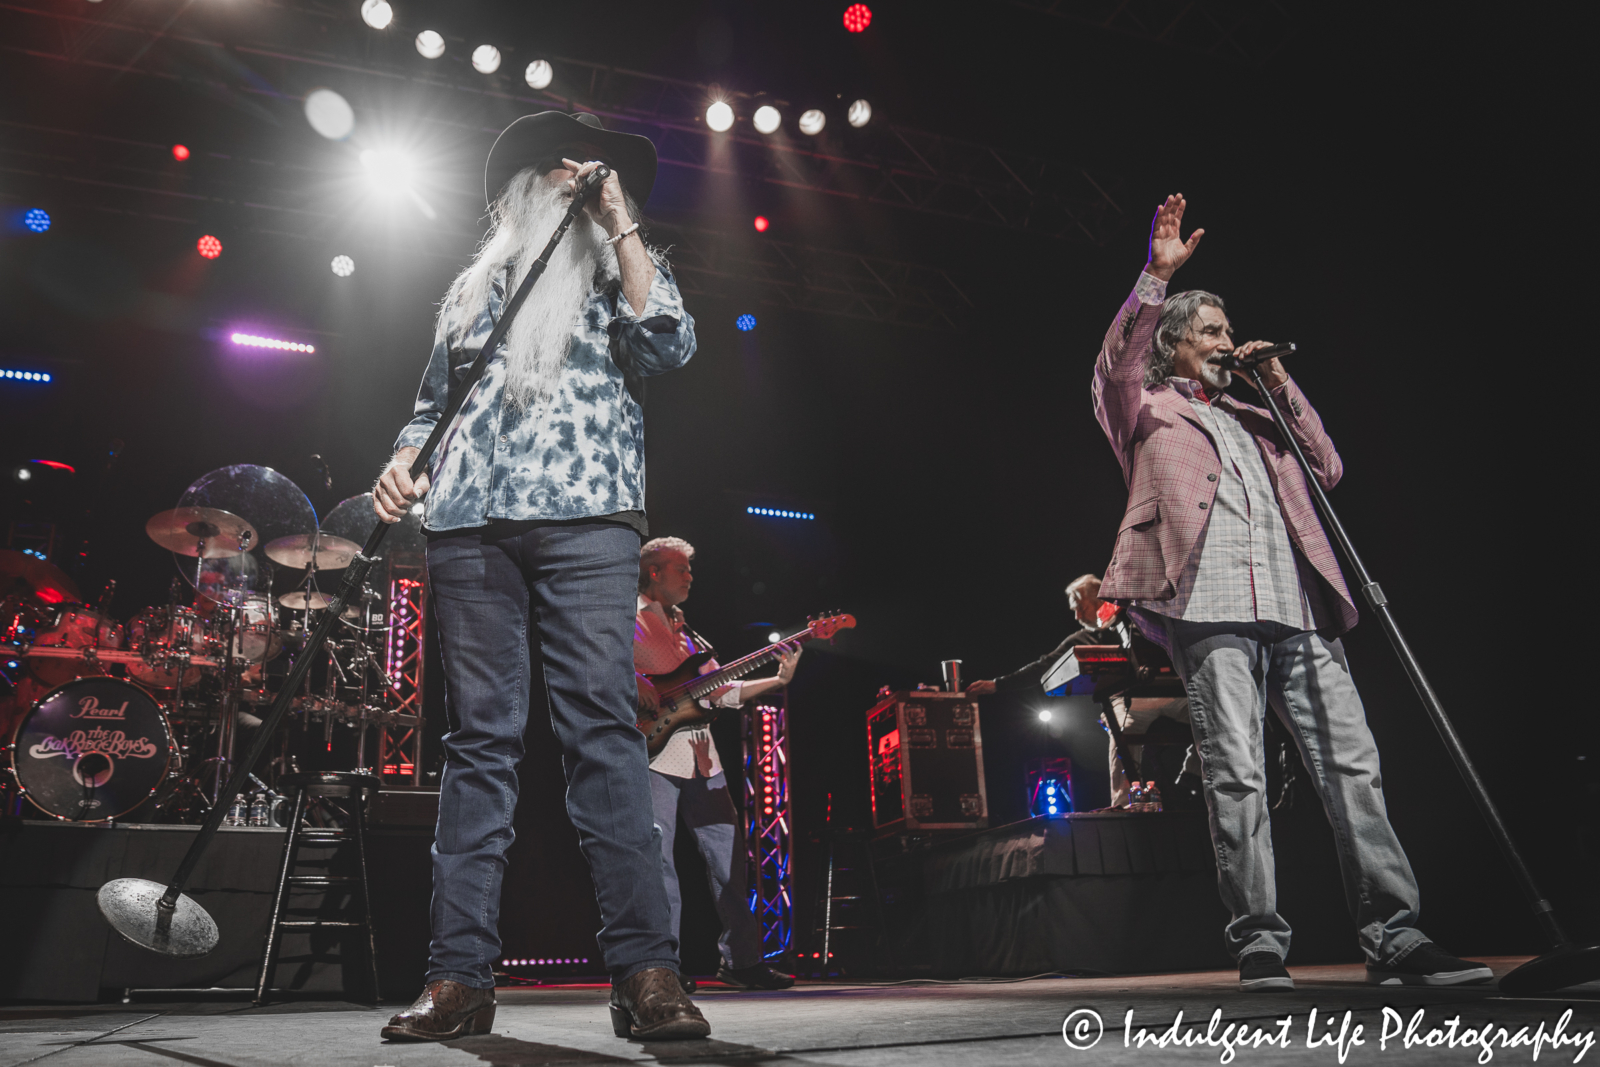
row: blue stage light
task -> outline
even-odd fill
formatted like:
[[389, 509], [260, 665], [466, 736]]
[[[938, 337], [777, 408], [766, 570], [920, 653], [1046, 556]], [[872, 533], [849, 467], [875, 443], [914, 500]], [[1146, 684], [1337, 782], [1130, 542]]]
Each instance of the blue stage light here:
[[781, 509], [768, 508], [753, 506], [747, 506], [746, 510], [747, 514], [774, 517], [814, 521], [816, 517], [813, 513]]
[[24, 225], [30, 230], [36, 233], [44, 233], [50, 228], [52, 220], [49, 214], [42, 209], [36, 208], [27, 211], [23, 217]]
[[747, 332], [753, 330], [757, 324], [757, 319], [752, 315], [747, 313], [738, 316], [735, 323], [737, 328], [741, 331]]
[[11, 369], [2, 369], [0, 373], [0, 378], [10, 380], [48, 383], [53, 380], [53, 376], [47, 372], [40, 372]]

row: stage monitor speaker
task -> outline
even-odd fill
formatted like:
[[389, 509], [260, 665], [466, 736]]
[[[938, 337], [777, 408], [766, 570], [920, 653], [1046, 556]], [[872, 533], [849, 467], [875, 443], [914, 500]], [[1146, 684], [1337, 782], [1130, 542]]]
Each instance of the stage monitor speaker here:
[[866, 714], [874, 828], [880, 833], [968, 830], [987, 828], [988, 818], [978, 703], [964, 694], [931, 690], [888, 693]]

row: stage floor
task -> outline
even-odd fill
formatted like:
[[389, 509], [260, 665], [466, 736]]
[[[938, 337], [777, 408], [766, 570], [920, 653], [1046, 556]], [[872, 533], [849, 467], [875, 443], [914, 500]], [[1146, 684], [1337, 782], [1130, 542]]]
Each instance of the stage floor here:
[[[1134, 1036], [1144, 1027], [1154, 1036], [1170, 1028], [1177, 1013], [1203, 1037], [1212, 1012], [1221, 1008], [1223, 1023], [1245, 1021], [1279, 1035], [1278, 1021], [1290, 1016], [1289, 1049], [1265, 1045], [1237, 1050], [1237, 1064], [1316, 1063], [1470, 1064], [1479, 1062], [1480, 1047], [1377, 1046], [1387, 1005], [1409, 1021], [1420, 1007], [1418, 1037], [1460, 1015], [1460, 1032], [1486, 1023], [1554, 1032], [1564, 1012], [1573, 1010], [1563, 1032], [1569, 1041], [1600, 1030], [1600, 982], [1541, 999], [1509, 1000], [1483, 990], [1380, 989], [1364, 985], [1359, 966], [1291, 967], [1299, 988], [1293, 994], [1239, 994], [1234, 971], [1089, 979], [1050, 978], [1014, 982], [878, 985], [806, 983], [784, 992], [741, 993], [710, 987], [696, 997], [713, 1025], [713, 1040], [646, 1044], [611, 1036], [603, 987], [581, 986], [502, 989], [494, 1034], [439, 1045], [381, 1044], [377, 1032], [392, 1010], [316, 1000], [254, 1008], [236, 1001], [55, 1007], [0, 1006], [0, 1067], [189, 1064], [210, 1067], [498, 1065], [504, 1067], [646, 1063], [697, 1064], [765, 1063], [843, 1067], [979, 1064], [1146, 1063], [1219, 1063], [1225, 1050], [1219, 1047], [1124, 1048], [1123, 1014], [1132, 1008]], [[1063, 1022], [1075, 1011], [1099, 1013], [1105, 1030], [1093, 1048], [1076, 1053], [1063, 1041]], [[1347, 1035], [1364, 1024], [1363, 1045], [1351, 1045], [1344, 1060], [1334, 1046], [1306, 1047], [1311, 1010], [1317, 1010], [1316, 1037], [1325, 1037], [1331, 1011], [1335, 1038], [1351, 1010]], [[1570, 1065], [1583, 1045], [1545, 1045], [1537, 1062]], [[1531, 1048], [1496, 1048], [1493, 1063], [1532, 1063]], [[1490, 960], [1499, 975], [1522, 961]], [[1581, 1062], [1597, 1062], [1598, 1050]]]

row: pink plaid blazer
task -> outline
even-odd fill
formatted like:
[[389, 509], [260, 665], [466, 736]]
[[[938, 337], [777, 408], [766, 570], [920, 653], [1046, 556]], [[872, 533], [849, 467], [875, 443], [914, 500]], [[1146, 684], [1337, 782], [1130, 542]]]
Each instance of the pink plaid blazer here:
[[[1223, 466], [1217, 448], [1186, 398], [1166, 384], [1145, 389], [1143, 380], [1162, 306], [1144, 304], [1131, 293], [1107, 333], [1095, 366], [1092, 388], [1095, 413], [1120, 462], [1130, 494], [1099, 595], [1107, 600], [1166, 600], [1175, 595], [1176, 585], [1206, 524]], [[1321, 599], [1334, 618], [1318, 618], [1320, 631], [1334, 636], [1354, 627], [1358, 614], [1295, 457], [1264, 408], [1241, 404], [1240, 420], [1260, 447], [1292, 543], [1327, 584]], [[1342, 462], [1312, 407], [1292, 379], [1273, 393], [1323, 488], [1331, 489], [1342, 477]]]

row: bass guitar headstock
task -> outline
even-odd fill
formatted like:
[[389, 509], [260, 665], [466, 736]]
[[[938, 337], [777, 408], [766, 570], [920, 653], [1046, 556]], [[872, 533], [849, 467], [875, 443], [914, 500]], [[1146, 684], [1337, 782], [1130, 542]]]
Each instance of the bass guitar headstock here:
[[857, 623], [855, 617], [847, 613], [835, 613], [809, 620], [807, 632], [811, 638], [818, 640], [829, 640], [840, 630], [855, 628]]

